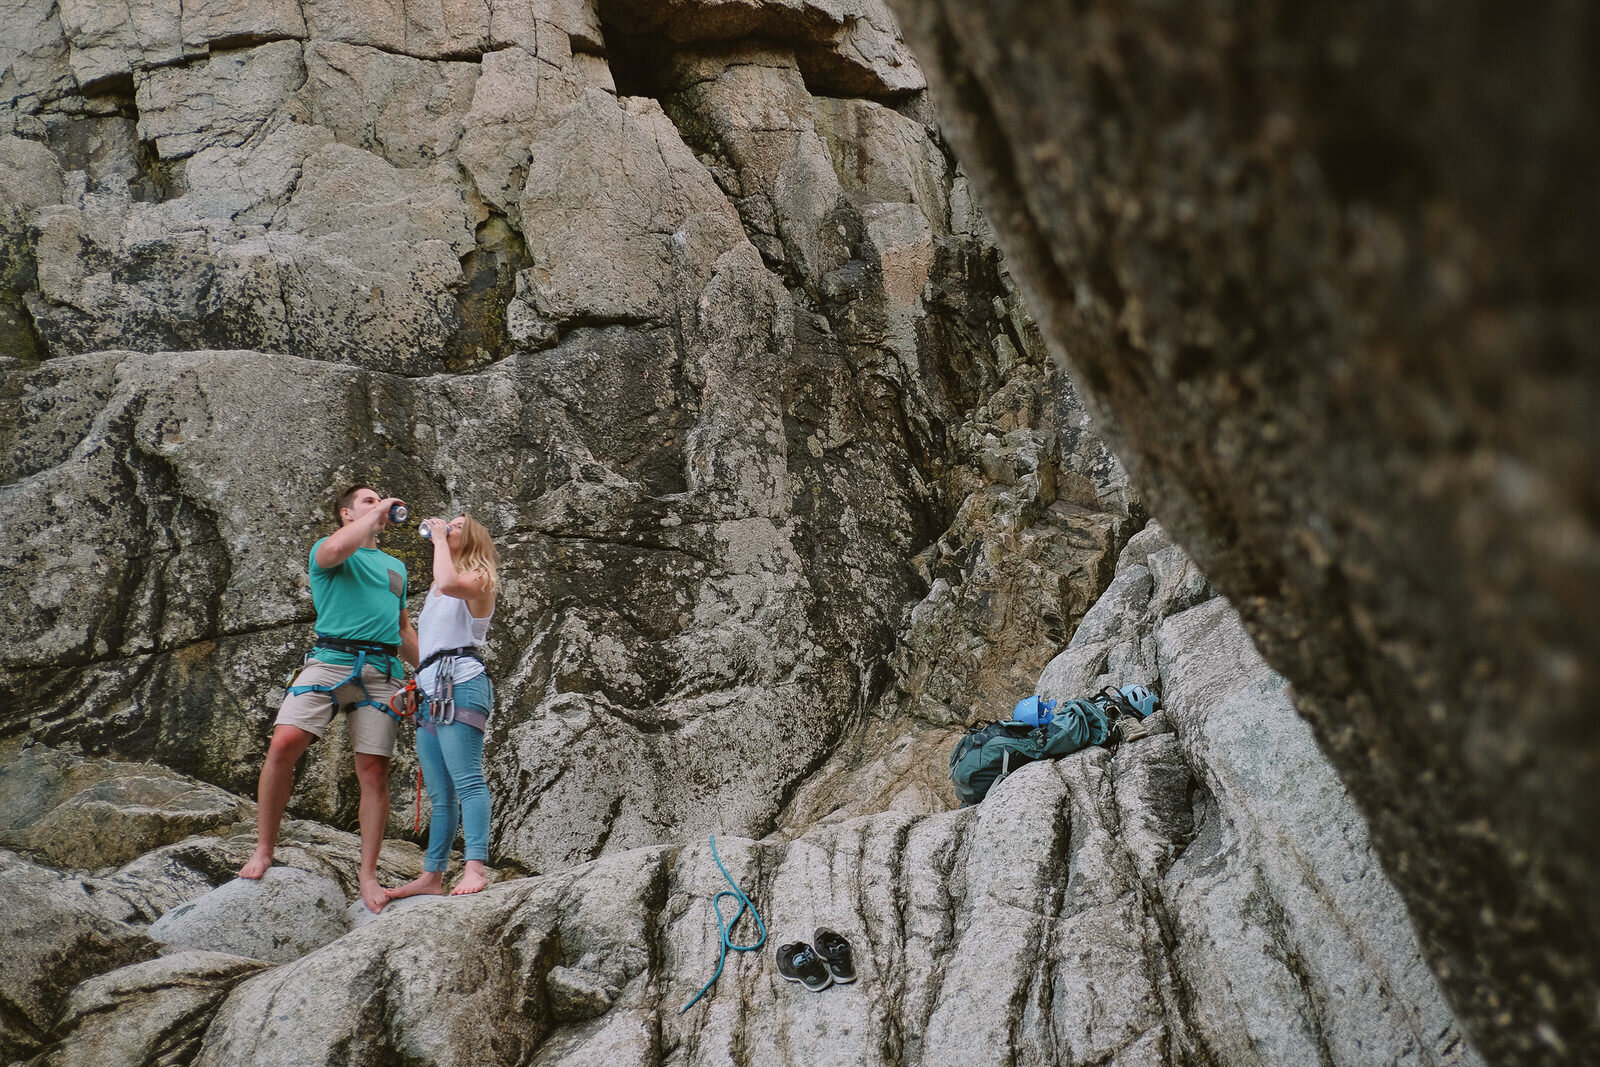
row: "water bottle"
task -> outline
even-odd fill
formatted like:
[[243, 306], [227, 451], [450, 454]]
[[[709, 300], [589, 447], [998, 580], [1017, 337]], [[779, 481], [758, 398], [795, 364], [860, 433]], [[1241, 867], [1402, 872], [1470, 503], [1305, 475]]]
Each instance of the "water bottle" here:
[[408, 510], [403, 504], [395, 503], [389, 510], [389, 519], [391, 523], [404, 523], [408, 516]]

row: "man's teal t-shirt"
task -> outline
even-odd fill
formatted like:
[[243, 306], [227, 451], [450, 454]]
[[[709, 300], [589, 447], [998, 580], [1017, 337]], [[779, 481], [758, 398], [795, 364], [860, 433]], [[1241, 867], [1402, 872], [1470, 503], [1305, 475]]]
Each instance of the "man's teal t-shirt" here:
[[[316, 563], [316, 553], [325, 538], [312, 545], [309, 561], [310, 588], [317, 614], [316, 633], [330, 638], [398, 645], [400, 641], [399, 617], [406, 605], [407, 573], [404, 562], [376, 548], [360, 547], [340, 565], [324, 569]], [[333, 664], [354, 666], [356, 654], [318, 647], [315, 658]], [[397, 657], [390, 657], [389, 672], [396, 677], [403, 675], [403, 666]], [[368, 657], [368, 662], [379, 669], [386, 668], [382, 657]]]

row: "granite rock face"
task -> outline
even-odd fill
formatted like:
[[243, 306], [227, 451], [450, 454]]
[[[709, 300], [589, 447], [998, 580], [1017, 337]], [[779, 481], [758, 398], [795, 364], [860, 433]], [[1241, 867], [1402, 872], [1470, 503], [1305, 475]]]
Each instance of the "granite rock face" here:
[[[264, 952], [239, 938], [273, 934], [236, 881], [160, 912], [159, 921], [109, 919], [83, 895], [170, 879], [173, 868], [228, 869], [249, 853], [250, 838], [191, 837], [103, 875], [77, 879], [3, 856], [11, 895], [127, 943], [131, 964], [106, 952], [78, 953], [82, 984], [21, 952], [12, 963], [56, 979], [60, 993], [16, 1046], [52, 1066], [123, 1055], [129, 1062], [284, 1063], [390, 1062], [583, 1064], [705, 1062], [912, 1064], [977, 1063], [1479, 1064], [1422, 956], [1404, 904], [1375, 857], [1360, 815], [1289, 699], [1287, 683], [1263, 662], [1230, 604], [1206, 590], [1173, 598], [1192, 583], [1155, 581], [1150, 573], [1193, 574], [1185, 555], [1152, 523], [1122, 549], [1109, 587], [1034, 686], [1041, 694], [1068, 695], [1134, 671], [1163, 697], [1153, 736], [1112, 749], [1096, 748], [1015, 771], [980, 806], [951, 812], [947, 796], [904, 795], [891, 811], [828, 817], [798, 833], [624, 850], [542, 876], [502, 880], [476, 896], [401, 900], [320, 948]], [[356, 864], [351, 836], [290, 821], [278, 867], [251, 894], [277, 894], [286, 910], [317, 907], [315, 862], [349, 877]], [[815, 995], [778, 978], [772, 952], [826, 924], [853, 942], [859, 980]], [[759, 908], [769, 940], [758, 953], [732, 953], [721, 978], [688, 1012], [680, 1012], [712, 975], [719, 945], [711, 898], [726, 887], [718, 860]], [[29, 750], [88, 789], [107, 764]], [[287, 961], [275, 966], [214, 950], [224, 946]], [[748, 916], [732, 930], [736, 944], [757, 937]], [[411, 868], [383, 868], [386, 882], [414, 875]], [[52, 938], [78, 928], [53, 918]], [[160, 961], [150, 938], [170, 942]]]
[[158, 946], [138, 928], [106, 916], [81, 883], [54, 870], [36, 865], [13, 852], [0, 851], [0, 886], [7, 902], [0, 928], [7, 948], [0, 961], [0, 1047], [11, 1055], [25, 1055], [41, 1049], [73, 987], [91, 976], [156, 956]]
[[194, 835], [228, 827], [253, 814], [253, 806], [219, 788], [195, 781], [158, 764], [134, 765], [103, 760], [77, 760], [39, 745], [0, 755], [0, 846], [29, 851], [57, 868], [95, 869], [123, 864], [157, 848]]
[[1372, 824], [1375, 844], [1417, 919], [1423, 945], [1487, 1054], [1503, 1062], [1572, 1063], [1600, 1044], [1600, 792], [1600, 722], [1591, 711], [1600, 697], [1600, 526], [1593, 500], [1600, 386], [1596, 371], [1597, 295], [1595, 11], [1562, 5], [1509, 12], [1490, 4], [1364, 3], [1309, 9], [1301, 4], [1143, 6], [894, 0], [926, 72], [954, 151], [971, 177], [1052, 352], [1070, 367], [1147, 504], [1237, 607]]
[[[1314, 308], [1286, 297], [1317, 266], [1311, 253], [1239, 295], [1203, 247], [1183, 261], [1207, 299], [1160, 293], [1166, 252], [1138, 243], [1157, 212], [1040, 139], [1029, 166], [1090, 176], [1061, 256], [1097, 251], [1070, 288], [1040, 288], [1035, 246], [1018, 247], [1036, 327], [889, 11], [879, 0], [537, 0], [0, 3], [0, 590], [0, 834], [6, 877], [29, 904], [0, 1022], [22, 1056], [186, 1062], [761, 1062], [1474, 1063], [1353, 807], [1245, 627], [1290, 676], [1393, 870], [1416, 799], [1375, 811], [1373, 781], [1411, 769], [1383, 722], [1374, 765], [1353, 767], [1329, 694], [1345, 693], [1360, 725], [1369, 682], [1337, 689], [1349, 640], [1426, 679], [1420, 636], [1363, 562], [1391, 520], [1370, 510], [1274, 529], [1274, 472], [1331, 458], [1352, 465], [1308, 487], [1362, 486], [1364, 451], [1315, 450], [1260, 414], [1287, 338], [1331, 352], [1317, 326], [1361, 293], [1333, 286]], [[403, 496], [418, 515], [472, 511], [499, 539], [505, 579], [488, 655], [499, 698], [487, 740], [495, 862], [507, 876], [474, 900], [423, 900], [351, 922], [356, 795], [342, 719], [303, 762], [278, 861], [327, 925], [263, 974], [234, 954], [281, 955], [203, 922], [154, 962], [158, 935], [225, 904], [252, 842], [249, 802], [282, 688], [311, 635], [306, 559], [336, 491], [358, 481]], [[1106, 681], [1151, 683], [1168, 699], [1156, 737], [1018, 772], [980, 809], [954, 812], [943, 763], [955, 736], [1034, 690], [1075, 696]], [[715, 993], [677, 1017], [712, 967], [710, 831], [783, 942], [833, 924], [860, 945], [862, 981], [815, 998], [776, 979], [769, 952], [735, 959]], [[1510, 998], [1502, 1056], [1530, 1033], [1558, 1051], [1579, 1029], [1523, 1024], [1545, 970], [1507, 978], [1492, 955], [1460, 969], [1439, 923], [1501, 892], [1498, 882], [1442, 904], [1415, 887], [1464, 861], [1448, 848], [1395, 875], [1422, 915], [1420, 944], [1464, 1003]], [[1264, 115], [1263, 159], [1215, 174], [1228, 208], [1204, 215], [1206, 239], [1240, 256], [1253, 182], [1315, 173], [1270, 154], [1297, 133]], [[1389, 215], [1344, 205], [1352, 270], [1390, 279], [1416, 235]], [[1360, 425], [1419, 456], [1452, 409], [1418, 420], [1403, 389]], [[1413, 746], [1447, 800], [1471, 792], [1439, 762], [1478, 735], [1468, 730]], [[393, 767], [392, 836], [412, 835], [414, 763], [404, 743]], [[1065, 328], [1109, 369], [1080, 394], [1057, 361]], [[1295, 397], [1307, 419], [1386, 380], [1367, 373]], [[1543, 474], [1489, 464], [1479, 474], [1538, 507]], [[1198, 385], [1164, 415], [1150, 410], [1172, 357]], [[423, 593], [430, 558], [406, 527], [385, 535]], [[1014, 210], [981, 154], [974, 175], [1013, 242]], [[390, 841], [380, 867], [390, 885], [417, 873], [416, 846]], [[1102, 91], [1162, 69], [1111, 65], [1082, 115], [1117, 104]], [[1558, 891], [1471, 918], [1565, 914]], [[1474, 321], [1479, 341], [1542, 326], [1515, 316]], [[1302, 245], [1266, 212], [1264, 259]], [[1550, 561], [1588, 544], [1577, 522], [1557, 526]], [[1107, 161], [1147, 150], [1098, 125]], [[1399, 536], [1371, 559], [1403, 564], [1422, 542]], [[1340, 326], [1359, 338], [1386, 338], [1376, 311]], [[1145, 523], [1146, 497], [1195, 555]], [[1374, 342], [1384, 373], [1422, 373]], [[1132, 479], [1089, 424], [1132, 455]], [[1351, 604], [1343, 630], [1311, 609]], [[1490, 770], [1525, 749], [1474, 753]], [[1566, 877], [1532, 856], [1529, 877]], [[1283, 184], [1297, 210], [1322, 202]], [[1194, 219], [1174, 200], [1171, 234]], [[1283, 563], [1303, 543], [1312, 569]]]
[[[4, 626], [0, 676], [23, 697], [0, 710], [0, 731], [91, 754], [149, 760], [248, 795], [289, 673], [309, 638], [305, 561], [334, 491], [360, 480], [405, 497], [419, 515], [472, 509], [499, 537], [507, 577], [491, 651], [499, 701], [489, 740], [497, 858], [539, 871], [717, 826], [758, 837], [780, 822], [804, 779], [838, 752], [892, 744], [880, 724], [955, 723], [1031, 678], [1068, 635], [1139, 505], [1041, 344], [927, 108], [922, 78], [881, 3], [390, 5], [160, 3], [113, 10], [88, 1], [36, 12], [0, 83], [0, 238], [11, 264], [0, 278], [6, 354], [0, 482], [7, 574], [29, 575]], [[291, 813], [354, 825], [356, 792], [340, 722], [304, 761]], [[409, 833], [414, 763], [397, 758], [391, 832]], [[891, 652], [909, 626], [916, 647], [961, 646], [939, 669]], [[385, 538], [425, 588], [428, 559], [408, 528]]]
[[[770, 940], [760, 953], [732, 953], [717, 985], [680, 1015], [714, 970], [719, 940], [709, 898], [727, 885], [706, 842], [623, 851], [553, 874], [503, 883], [473, 897], [409, 901], [328, 947], [238, 985], [214, 1018], [196, 1063], [308, 1063], [401, 1061], [562, 1064], [763, 1063], [1453, 1064], [1478, 1065], [1420, 952], [1400, 898], [1378, 864], [1352, 802], [1227, 601], [1213, 597], [1167, 612], [1137, 552], [1120, 564], [1142, 592], [1112, 596], [1124, 629], [1079, 632], [1039, 688], [1086, 686], [1095, 673], [1069, 663], [1123, 662], [1151, 650], [1151, 682], [1165, 697], [1157, 734], [1112, 751], [1098, 748], [1017, 771], [975, 809], [870, 814], [815, 827], [794, 838], [717, 837], [717, 856], [760, 909]], [[854, 942], [858, 982], [812, 994], [777, 977], [775, 944], [808, 939], [818, 924], [838, 930]], [[1171, 543], [1153, 527], [1143, 541], [1173, 559]], [[748, 917], [733, 932], [736, 943], [756, 937]]]
[[112, 1063], [131, 1064], [191, 1062], [215, 1011], [232, 987], [268, 965], [260, 961], [216, 952], [191, 950], [128, 966], [83, 982], [75, 989], [62, 1010], [58, 1041], [38, 1062], [44, 1067], [93, 1067]]

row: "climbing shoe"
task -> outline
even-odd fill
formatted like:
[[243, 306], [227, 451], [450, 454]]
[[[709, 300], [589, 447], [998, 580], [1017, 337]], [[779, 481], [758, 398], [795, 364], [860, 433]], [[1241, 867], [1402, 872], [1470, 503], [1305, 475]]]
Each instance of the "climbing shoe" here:
[[814, 933], [814, 951], [825, 964], [833, 982], [840, 984], [847, 984], [855, 981], [856, 976], [850, 944], [843, 936], [826, 928], [818, 928]]
[[1152, 727], [1148, 720], [1138, 719], [1131, 716], [1124, 716], [1116, 721], [1114, 729], [1120, 743], [1125, 743], [1147, 737], [1153, 733]]
[[833, 983], [828, 967], [809, 944], [801, 942], [780, 945], [776, 952], [778, 974], [785, 980], [802, 984], [811, 991], [821, 991]]

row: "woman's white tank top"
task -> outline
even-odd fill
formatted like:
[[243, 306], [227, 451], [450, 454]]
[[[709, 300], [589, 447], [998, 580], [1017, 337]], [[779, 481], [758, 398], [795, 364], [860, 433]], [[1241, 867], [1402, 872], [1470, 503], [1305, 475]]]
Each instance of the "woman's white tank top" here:
[[[418, 619], [419, 663], [437, 650], [472, 646], [481, 647], [485, 645], [493, 611], [482, 619], [473, 617], [465, 600], [443, 594], [431, 587]], [[475, 660], [460, 658], [455, 662], [454, 681], [457, 685], [484, 672], [484, 667]], [[438, 666], [437, 662], [428, 666], [417, 677], [419, 686], [426, 691], [432, 692]]]

